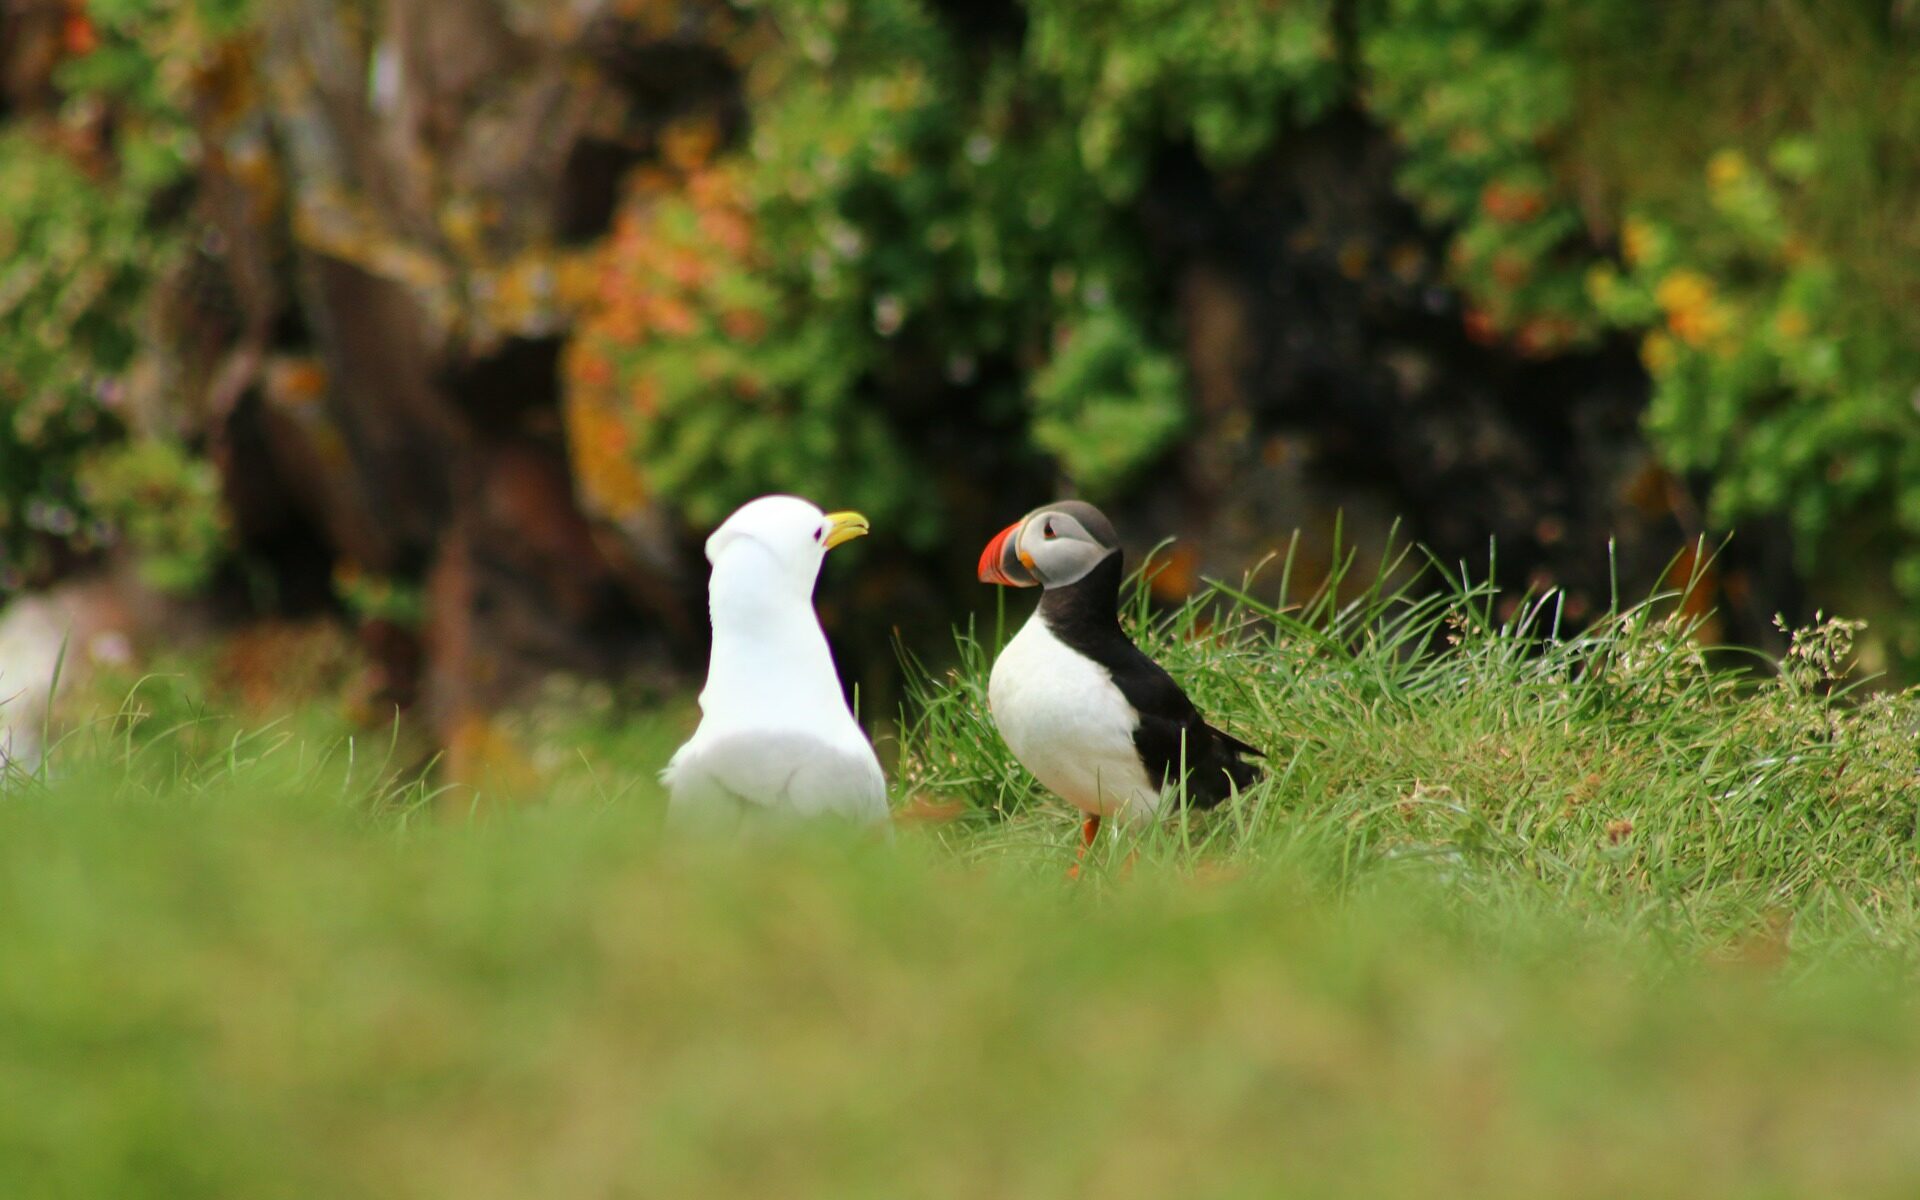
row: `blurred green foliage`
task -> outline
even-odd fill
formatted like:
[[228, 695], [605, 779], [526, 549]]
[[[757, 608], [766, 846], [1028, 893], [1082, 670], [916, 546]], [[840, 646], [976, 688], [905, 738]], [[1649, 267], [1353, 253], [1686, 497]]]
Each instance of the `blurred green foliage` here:
[[186, 592], [201, 584], [228, 544], [228, 520], [220, 501], [220, 479], [213, 465], [173, 440], [151, 437], [118, 444], [95, 453], [81, 469], [79, 494], [91, 512], [120, 530], [139, 551], [138, 565], [145, 582], [163, 591]]
[[1028, 30], [1024, 69], [1056, 99], [1060, 118], [1074, 128], [1081, 167], [1095, 175], [1107, 195], [1123, 202], [1137, 193], [1156, 149], [1170, 141], [1191, 140], [1211, 166], [1235, 168], [1272, 146], [1281, 135], [1328, 111], [1341, 97], [1342, 82], [1336, 51], [1332, 0], [1224, 0], [1200, 5], [1174, 0], [1035, 0], [1027, 6]]
[[225, 551], [225, 523], [213, 469], [174, 441], [167, 414], [181, 399], [168, 394], [168, 350], [155, 319], [163, 284], [179, 267], [191, 227], [181, 210], [199, 150], [188, 115], [193, 71], [212, 44], [244, 27], [249, 7], [243, 0], [105, 0], [69, 16], [64, 35], [70, 55], [55, 75], [67, 98], [61, 110], [0, 129], [0, 358], [0, 587], [36, 580], [63, 549], [84, 552], [122, 535], [131, 539], [151, 582], [181, 591], [198, 586]]
[[1594, 242], [1582, 236], [1584, 219], [1556, 186], [1545, 152], [1573, 111], [1572, 80], [1575, 68], [1554, 39], [1556, 4], [1530, 0], [1386, 0], [1362, 8], [1358, 36], [1365, 80], [1360, 99], [1368, 111], [1392, 131], [1404, 150], [1399, 185], [1428, 221], [1453, 231], [1448, 257], [1454, 279], [1469, 295], [1467, 331], [1481, 341], [1509, 340], [1523, 354], [1541, 357], [1593, 339], [1599, 327], [1580, 287], [1580, 270], [1595, 254]]
[[[754, 132], [745, 150], [722, 158], [753, 252], [695, 249], [695, 258], [738, 273], [733, 289], [757, 315], [753, 345], [718, 320], [676, 334], [656, 321], [600, 347], [620, 368], [610, 392], [666, 396], [638, 407], [630, 440], [640, 472], [709, 518], [751, 491], [858, 477], [880, 519], [931, 530], [913, 450], [889, 430], [904, 404], [890, 389], [925, 359], [947, 362], [956, 386], [983, 375], [996, 383], [960, 394], [991, 412], [1023, 411], [1031, 442], [1095, 498], [1118, 491], [1184, 429], [1187, 382], [1129, 205], [1155, 152], [1185, 140], [1221, 169], [1248, 163], [1339, 103], [1359, 104], [1402, 145], [1399, 186], [1432, 224], [1448, 231], [1451, 277], [1468, 297], [1467, 333], [1535, 359], [1584, 348], [1620, 331], [1641, 339], [1655, 391], [1648, 429], [1674, 468], [1709, 475], [1715, 522], [1786, 513], [1809, 571], [1874, 579], [1889, 556], [1904, 594], [1920, 598], [1920, 552], [1894, 550], [1888, 540], [1920, 529], [1920, 433], [1913, 410], [1920, 360], [1899, 293], [1867, 286], [1886, 254], [1817, 214], [1852, 203], [1879, 180], [1822, 169], [1829, 149], [1896, 137], [1917, 107], [1808, 103], [1813, 85], [1861, 90], [1855, 71], [1897, 99], [1916, 91], [1899, 73], [1901, 31], [1869, 28], [1868, 5], [1807, 29], [1759, 4], [1713, 20], [1626, 2], [1584, 6], [1550, 0], [1385, 0], [1353, 7], [1350, 30], [1327, 3], [1029, 3], [1025, 41], [969, 48], [914, 0], [849, 6], [765, 5], [772, 31], [751, 63]], [[634, 200], [652, 228], [699, 226], [698, 189]], [[1746, 83], [1687, 99], [1700, 60]], [[745, 389], [714, 389], [694, 364], [724, 364]], [[1742, 22], [1764, 32], [1751, 43], [1715, 38]], [[1675, 116], [1710, 103], [1727, 110], [1708, 123]], [[1891, 232], [1914, 264], [1912, 223]], [[615, 279], [634, 278], [616, 250]], [[1740, 119], [1761, 102], [1768, 120]]]
[[[1627, 336], [1638, 342], [1654, 390], [1647, 429], [1672, 468], [1706, 477], [1716, 525], [1781, 514], [1793, 527], [1806, 571], [1869, 592], [1891, 580], [1910, 610], [1920, 591], [1920, 329], [1910, 283], [1919, 260], [1920, 96], [1912, 19], [1881, 1], [1660, 5], [1641, 0], [1203, 0], [1026, 0], [1009, 19], [959, 20], [926, 0], [770, 1], [733, 10], [723, 50], [742, 71], [746, 134], [730, 144], [718, 122], [687, 117], [631, 180], [566, 359], [568, 433], [588, 506], [619, 516], [662, 497], [702, 524], [751, 493], [797, 489], [856, 506], [921, 545], [940, 535], [943, 462], [923, 434], [959, 409], [990, 429], [1025, 431], [1004, 448], [1053, 461], [1065, 483], [1098, 500], [1126, 491], [1190, 426], [1177, 296], [1146, 253], [1139, 203], [1150, 163], [1183, 144], [1216, 170], [1254, 169], [1299, 130], [1341, 108], [1363, 111], [1397, 141], [1399, 190], [1442, 235], [1472, 338], [1541, 359]], [[63, 112], [0, 132], [0, 406], [0, 529], [16, 569], [54, 545], [109, 537], [112, 504], [77, 492], [78, 463], [128, 431], [127, 394], [153, 349], [142, 321], [189, 228], [162, 199], [188, 185], [200, 151], [189, 118], [196, 77], [218, 48], [244, 44], [255, 10], [243, 0], [115, 0], [88, 5], [91, 42], [60, 69]], [[184, 528], [164, 531], [162, 554], [211, 544]], [[1902, 649], [1920, 656], [1920, 622], [1909, 622]], [[135, 435], [176, 438], [179, 431], [134, 422]]]
[[1920, 263], [1920, 170], [1900, 148], [1920, 141], [1920, 75], [1912, 70], [1918, 30], [1890, 6], [1858, 0], [1818, 7], [1739, 0], [1719, 5], [1583, 4], [1553, 0], [1391, 0], [1361, 8], [1368, 105], [1407, 145], [1401, 184], [1429, 217], [1454, 229], [1451, 265], [1473, 302], [1468, 331], [1537, 356], [1614, 331], [1637, 336], [1653, 387], [1647, 430], [1671, 467], [1709, 479], [1710, 517], [1723, 528], [1758, 515], [1787, 518], [1804, 570], [1846, 590], [1855, 603], [1893, 583], [1902, 657], [1920, 656], [1920, 625], [1907, 616], [1920, 593], [1920, 329], [1910, 294]]
[[[1715, 519], [1730, 523], [1752, 515], [1780, 514], [1790, 522], [1804, 569], [1872, 593], [1892, 574], [1900, 653], [1910, 661], [1920, 654], [1920, 626], [1910, 617], [1920, 593], [1920, 309], [1913, 304], [1913, 281], [1920, 268], [1920, 163], [1902, 149], [1920, 142], [1920, 74], [1913, 70], [1920, 31], [1885, 4], [1843, 3], [1812, 8], [1740, 1], [1710, 9], [1648, 9], [1613, 25], [1570, 19], [1565, 37], [1590, 66], [1580, 108], [1606, 114], [1577, 121], [1565, 153], [1597, 173], [1621, 175], [1619, 278], [1604, 266], [1589, 277], [1600, 309], [1615, 327], [1645, 332], [1641, 355], [1655, 383], [1649, 431], [1675, 466], [1707, 476]], [[1684, 48], [1724, 42], [1727, 53], [1704, 55]]]
[[0, 276], [0, 445], [0, 523], [10, 574], [33, 569], [32, 555], [50, 538], [88, 544], [100, 535], [75, 488], [77, 465], [95, 445], [117, 438], [123, 426], [115, 411], [138, 346], [134, 320], [158, 246], [146, 226], [144, 198], [133, 190], [100, 186], [65, 156], [24, 134], [0, 135]]
[[[610, 245], [603, 306], [589, 319], [573, 363], [575, 417], [598, 410], [626, 421], [642, 477], [707, 522], [758, 491], [794, 489], [858, 505], [917, 542], [939, 534], [939, 494], [921, 484], [941, 464], [925, 460], [903, 425], [924, 404], [973, 403], [995, 418], [1024, 412], [1035, 442], [1092, 495], [1113, 494], [1185, 427], [1182, 372], [1127, 220], [1086, 167], [1054, 86], [1013, 53], [979, 64], [917, 0], [884, 0], [856, 6], [768, 5], [764, 14], [781, 36], [748, 66], [755, 125], [743, 149], [709, 164], [710, 137], [697, 127], [682, 134], [681, 175], [644, 174]], [[901, 395], [933, 378], [935, 396]]]

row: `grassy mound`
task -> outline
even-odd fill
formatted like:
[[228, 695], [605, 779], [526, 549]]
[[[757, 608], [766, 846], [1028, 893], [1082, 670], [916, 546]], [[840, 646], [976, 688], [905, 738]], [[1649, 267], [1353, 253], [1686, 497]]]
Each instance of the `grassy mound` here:
[[[1143, 836], [1105, 838], [1098, 861], [1301, 874], [1338, 893], [1390, 875], [1432, 878], [1462, 902], [1525, 902], [1660, 930], [1699, 945], [1789, 923], [1826, 941], [1904, 945], [1920, 927], [1915, 888], [1920, 693], [1861, 693], [1843, 677], [1855, 624], [1837, 619], [1797, 633], [1783, 661], [1701, 647], [1678, 593], [1621, 608], [1580, 631], [1563, 631], [1559, 594], [1506, 599], [1460, 575], [1439, 590], [1421, 586], [1402, 558], [1358, 583], [1346, 570], [1298, 604], [1264, 603], [1257, 580], [1239, 588], [1218, 584], [1176, 611], [1154, 618], [1140, 588], [1130, 609], [1134, 634], [1219, 724], [1267, 751], [1268, 779], [1215, 812], [1178, 815]], [[962, 634], [956, 668], [921, 679], [905, 728], [901, 789], [928, 803], [958, 806], [962, 816], [944, 840], [963, 854], [999, 853], [1027, 844], [1063, 862], [1074, 822], [1014, 761], [993, 729], [984, 698], [994, 647], [1012, 632], [1003, 618], [991, 634]], [[1284, 565], [1271, 595], [1291, 594]]]
[[1559, 638], [1550, 597], [1514, 608], [1471, 586], [1429, 599], [1371, 584], [1280, 609], [1239, 588], [1137, 626], [1208, 712], [1269, 750], [1269, 780], [1223, 809], [1104, 840], [1086, 877], [1067, 883], [1073, 820], [1009, 762], [977, 704], [994, 635], [963, 639], [955, 671], [926, 679], [901, 731], [900, 804], [919, 815], [893, 844], [830, 838], [726, 847], [661, 844], [652, 772], [677, 732], [664, 725], [575, 756], [542, 803], [508, 805], [430, 789], [375, 746], [284, 728], [253, 730], [174, 702], [135, 704], [64, 741], [49, 775], [8, 778], [0, 823], [0, 1194], [43, 1196], [1329, 1196], [1910, 1195], [1920, 1179], [1920, 1022], [1913, 1021], [1915, 708], [1911, 696], [1851, 697], [1837, 680], [1847, 627], [1804, 633], [1785, 663], [1716, 670], [1659, 601]]

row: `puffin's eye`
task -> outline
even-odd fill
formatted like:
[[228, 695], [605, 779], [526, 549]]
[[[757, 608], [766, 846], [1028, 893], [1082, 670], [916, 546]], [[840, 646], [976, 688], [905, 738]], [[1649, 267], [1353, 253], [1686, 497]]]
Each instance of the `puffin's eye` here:
[[1047, 539], [1053, 539], [1057, 536], [1050, 519], [1043, 525], [1043, 536]]

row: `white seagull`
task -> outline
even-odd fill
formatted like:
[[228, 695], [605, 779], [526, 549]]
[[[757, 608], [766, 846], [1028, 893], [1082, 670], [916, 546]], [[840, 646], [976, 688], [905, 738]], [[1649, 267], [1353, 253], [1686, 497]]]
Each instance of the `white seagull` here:
[[660, 776], [670, 791], [669, 821], [672, 826], [731, 831], [757, 818], [836, 816], [862, 823], [885, 823], [888, 817], [884, 777], [869, 741], [855, 721], [842, 692], [831, 653], [811, 601], [826, 551], [869, 532], [868, 519], [856, 512], [825, 513], [807, 501], [792, 496], [768, 496], [751, 501], [732, 514], [707, 540], [712, 647], [707, 682], [699, 698], [702, 718], [692, 737], [677, 751]]

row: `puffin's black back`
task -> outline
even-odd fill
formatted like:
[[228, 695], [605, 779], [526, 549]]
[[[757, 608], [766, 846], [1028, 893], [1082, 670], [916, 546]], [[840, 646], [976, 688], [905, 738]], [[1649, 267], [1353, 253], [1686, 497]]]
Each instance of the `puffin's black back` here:
[[1123, 557], [1117, 549], [1075, 584], [1046, 590], [1037, 611], [1057, 639], [1107, 669], [1126, 700], [1140, 716], [1133, 741], [1150, 778], [1161, 783], [1178, 778], [1184, 738], [1188, 801], [1201, 808], [1216, 806], [1236, 787], [1244, 790], [1260, 778], [1260, 770], [1240, 756], [1262, 754], [1259, 750], [1208, 724], [1181, 688], [1164, 669], [1138, 649], [1120, 627], [1118, 611]]

